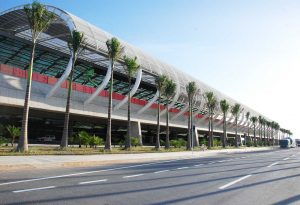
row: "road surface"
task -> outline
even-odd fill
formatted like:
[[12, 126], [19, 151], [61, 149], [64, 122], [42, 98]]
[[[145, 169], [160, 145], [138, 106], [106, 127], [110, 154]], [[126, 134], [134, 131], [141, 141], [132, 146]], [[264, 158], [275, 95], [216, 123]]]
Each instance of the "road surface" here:
[[68, 168], [31, 170], [10, 172], [0, 172], [0, 204], [102, 204], [106, 205], [127, 204], [133, 205], [138, 204], [147, 204], [151, 205], [162, 204], [213, 204], [217, 205], [248, 204], [300, 204], [300, 149], [277, 150], [230, 154], [220, 154], [214, 157], [193, 157], [185, 159], [109, 166], [99, 166], [84, 168]]

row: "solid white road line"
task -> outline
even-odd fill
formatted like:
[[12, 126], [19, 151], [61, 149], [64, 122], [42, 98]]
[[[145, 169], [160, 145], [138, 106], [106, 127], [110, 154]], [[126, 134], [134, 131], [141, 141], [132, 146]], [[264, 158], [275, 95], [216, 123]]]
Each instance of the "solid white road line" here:
[[188, 167], [181, 167], [179, 168], [176, 169], [179, 170], [190, 168]]
[[54, 179], [67, 177], [83, 175], [96, 173], [103, 172], [119, 170], [131, 168], [146, 166], [151, 165], [160, 164], [168, 162], [172, 162], [187, 159], [191, 158], [189, 157], [190, 158], [186, 158], [171, 160], [159, 162], [149, 163], [136, 165], [121, 167], [108, 169], [92, 171], [75, 173], [62, 175], [52, 176], [48, 177], [36, 178], [25, 180], [14, 181], [2, 183], [0, 183], [0, 186], [4, 186], [5, 185], [22, 183], [36, 181], [51, 179]]
[[203, 165], [205, 164], [196, 164], [198, 165], [194, 165], [194, 167], [198, 167]]
[[101, 182], [105, 182], [108, 180], [106, 179], [101, 179], [101, 180], [87, 181], [78, 183], [81, 185], [86, 184], [96, 183]]
[[287, 158], [282, 159], [285, 160], [283, 161], [290, 159], [289, 157]]
[[253, 175], [247, 175], [245, 176], [240, 178], [227, 184], [226, 184], [222, 186], [218, 188], [220, 189], [224, 189], [228, 187], [241, 181]]
[[42, 190], [55, 188], [55, 186], [50, 186], [46, 187], [42, 187], [38, 188], [26, 189], [13, 191], [13, 193], [30, 192], [28, 191], [31, 191]]
[[280, 162], [277, 162], [273, 163], [270, 165], [266, 167], [271, 167], [278, 164]]
[[138, 175], [133, 175], [123, 176], [123, 178], [132, 178], [144, 175], [145, 174], [136, 174]]
[[163, 173], [164, 172], [168, 172], [170, 170], [160, 170], [162, 171], [158, 171], [154, 172], [154, 174]]

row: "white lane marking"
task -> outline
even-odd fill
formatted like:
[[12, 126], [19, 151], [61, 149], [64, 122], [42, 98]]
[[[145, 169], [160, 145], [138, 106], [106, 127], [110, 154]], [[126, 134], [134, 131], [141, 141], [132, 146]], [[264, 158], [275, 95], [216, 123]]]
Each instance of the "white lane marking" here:
[[81, 185], [86, 184], [96, 183], [101, 182], [105, 182], [108, 180], [106, 179], [101, 179], [101, 180], [87, 181], [78, 183]]
[[162, 171], [158, 171], [154, 172], [154, 174], [163, 173], [164, 172], [168, 172], [170, 170], [160, 170]]
[[128, 166], [115, 168], [100, 170], [84, 172], [75, 173], [62, 175], [52, 176], [48, 177], [36, 178], [25, 180], [14, 181], [10, 182], [0, 183], [0, 186], [4, 186], [5, 185], [22, 183], [36, 181], [51, 179], [63, 178], [66, 177], [82, 175], [97, 173], [102, 172], [112, 171], [125, 169], [138, 167], [151, 165], [164, 163], [169, 162], [179, 161], [180, 160], [189, 159], [190, 157], [189, 158], [185, 158], [173, 160], [164, 161], [160, 162], [149, 163], [137, 165]]
[[241, 159], [244, 159], [248, 157], [246, 157], [241, 157]]
[[13, 191], [13, 193], [30, 192], [28, 191], [31, 191], [42, 190], [55, 188], [55, 186], [50, 186], [46, 187], [42, 187], [38, 188], [26, 189]]
[[207, 163], [210, 164], [214, 164], [216, 162], [209, 162], [211, 163]]
[[297, 155], [292, 155], [289, 157], [295, 157]]
[[177, 170], [186, 169], [190, 167], [179, 167], [181, 168], [177, 168]]
[[243, 180], [253, 175], [247, 175], [245, 176], [240, 178], [236, 180], [224, 185], [218, 188], [220, 189], [224, 189], [230, 186]]
[[285, 160], [283, 161], [290, 159], [288, 156], [287, 158], [282, 159]]
[[145, 174], [136, 174], [138, 175], [133, 175], [123, 176], [123, 178], [132, 178], [144, 175]]
[[278, 164], [280, 162], [277, 162], [273, 163], [270, 165], [266, 167], [271, 167]]
[[193, 166], [198, 167], [203, 165], [205, 164], [198, 164]]

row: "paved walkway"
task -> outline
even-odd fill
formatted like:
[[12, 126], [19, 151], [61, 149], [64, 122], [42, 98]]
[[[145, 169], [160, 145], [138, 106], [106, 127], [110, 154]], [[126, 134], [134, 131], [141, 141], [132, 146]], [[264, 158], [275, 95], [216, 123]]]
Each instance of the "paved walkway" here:
[[263, 148], [242, 148], [238, 149], [216, 150], [197, 151], [193, 152], [189, 151], [183, 152], [175, 152], [153, 153], [146, 153], [124, 154], [112, 154], [90, 155], [49, 155], [27, 156], [0, 156], [0, 171], [15, 170], [15, 169], [38, 168], [64, 167], [81, 166], [88, 166], [103, 165], [125, 163], [131, 163], [153, 161], [161, 160], [176, 159], [194, 157], [204, 157], [215, 156], [219, 154], [230, 153], [246, 152], [257, 151], [262, 151], [276, 149], [278, 149], [274, 147], [267, 147]]

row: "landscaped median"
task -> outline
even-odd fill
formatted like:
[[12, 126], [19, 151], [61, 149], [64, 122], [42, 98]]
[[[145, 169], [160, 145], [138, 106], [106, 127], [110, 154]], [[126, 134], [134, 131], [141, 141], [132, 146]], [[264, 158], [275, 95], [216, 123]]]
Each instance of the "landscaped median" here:
[[[200, 151], [199, 149], [193, 151], [188, 151], [172, 149], [167, 150], [161, 149], [161, 151], [156, 151], [151, 147], [140, 147], [134, 148], [130, 151], [126, 151], [119, 148], [115, 148], [110, 153], [98, 151], [101, 149], [92, 149], [94, 152], [89, 151], [90, 149], [71, 148], [66, 150], [61, 150], [56, 147], [44, 146], [40, 147], [32, 147], [30, 152], [25, 154], [20, 154], [12, 151], [9, 156], [0, 156], [0, 171], [39, 168], [45, 168], [86, 166], [105, 165], [127, 163], [131, 163], [146, 162], [162, 160], [180, 159], [198, 157], [202, 157], [213, 156], [224, 153], [230, 153], [245, 152], [271, 150], [276, 148], [272, 147], [246, 147], [225, 149]], [[3, 149], [9, 149], [5, 147], [1, 147], [1, 154], [4, 155]], [[7, 155], [10, 152], [6, 152]]]

